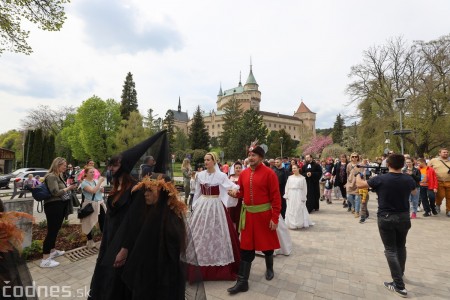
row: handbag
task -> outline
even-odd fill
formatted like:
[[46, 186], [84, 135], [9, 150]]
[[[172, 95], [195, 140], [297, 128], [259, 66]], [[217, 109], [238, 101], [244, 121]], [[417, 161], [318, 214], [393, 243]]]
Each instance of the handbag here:
[[87, 205], [82, 208], [78, 210], [78, 215], [76, 216], [80, 219], [86, 218], [94, 212], [94, 209], [92, 203], [88, 203]]
[[[88, 203], [87, 205], [82, 208], [78, 210], [78, 215], [77, 215], [79, 219], [82, 219], [87, 217], [93, 213], [94, 211], [94, 209], [92, 203]], [[95, 192], [92, 196], [92, 201], [94, 201], [95, 197]], [[95, 187], [95, 183], [94, 181], [94, 185]]]

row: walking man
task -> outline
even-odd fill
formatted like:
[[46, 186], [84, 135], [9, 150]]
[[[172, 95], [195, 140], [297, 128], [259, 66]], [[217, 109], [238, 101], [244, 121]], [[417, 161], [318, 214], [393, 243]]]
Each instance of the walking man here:
[[436, 209], [439, 214], [440, 212], [440, 207], [444, 197], [446, 200], [446, 211], [447, 217], [450, 217], [450, 164], [449, 153], [447, 148], [441, 148], [439, 152], [439, 157], [433, 159], [429, 162], [429, 166], [431, 166], [435, 170], [438, 182], [438, 188], [436, 198]]
[[366, 188], [370, 187], [377, 193], [378, 199], [378, 225], [379, 231], [385, 250], [385, 254], [391, 274], [393, 282], [384, 282], [384, 287], [402, 297], [407, 297], [407, 291], [403, 279], [403, 275], [405, 271], [406, 257], [406, 238], [411, 225], [409, 213], [409, 198], [411, 193], [413, 194], [417, 193], [416, 184], [412, 177], [402, 173], [402, 169], [405, 163], [405, 159], [403, 155], [397, 154], [390, 154], [386, 162], [389, 169], [389, 173], [373, 177], [366, 182], [361, 176], [356, 176], [356, 183], [358, 188]]
[[287, 180], [289, 176], [288, 171], [283, 167], [282, 163], [282, 159], [279, 157], [275, 159], [275, 166], [272, 168], [275, 172], [278, 178], [279, 188], [281, 200], [281, 214], [284, 220], [285, 218], [285, 214], [287, 206], [286, 203], [286, 199], [282, 198], [285, 193], [285, 188]]
[[309, 214], [314, 210], [317, 211], [319, 210], [320, 186], [320, 179], [322, 176], [322, 169], [320, 165], [316, 163], [311, 155], [306, 155], [305, 159], [305, 163], [302, 169], [302, 174], [305, 178], [307, 183], [307, 199], [306, 206]]
[[261, 251], [265, 254], [266, 271], [265, 276], [266, 280], [272, 280], [274, 276], [273, 265], [273, 257], [274, 249], [279, 249], [280, 245], [277, 234], [277, 229], [281, 205], [278, 181], [277, 177], [273, 170], [265, 166], [262, 162], [264, 158], [264, 150], [255, 142], [249, 147], [248, 154], [249, 167], [243, 171], [239, 177], [238, 184], [241, 187], [238, 193], [230, 191], [228, 195], [238, 198], [243, 198], [239, 228], [241, 235], [241, 261], [236, 284], [227, 290], [231, 294], [248, 291], [248, 280], [252, 262], [255, 257], [255, 251]]

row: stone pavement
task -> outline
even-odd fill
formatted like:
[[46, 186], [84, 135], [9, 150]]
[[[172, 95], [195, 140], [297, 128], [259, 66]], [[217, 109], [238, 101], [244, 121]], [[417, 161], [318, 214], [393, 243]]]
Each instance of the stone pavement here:
[[[250, 277], [250, 291], [229, 297], [226, 289], [235, 282], [205, 282], [205, 288], [209, 299], [394, 299], [398, 298], [383, 287], [383, 281], [390, 281], [390, 275], [376, 224], [376, 204], [375, 195], [371, 194], [369, 205], [370, 217], [365, 224], [359, 224], [352, 214], [347, 212], [337, 200], [331, 205], [321, 202], [321, 210], [310, 215], [316, 226], [306, 229], [290, 231], [294, 248], [291, 256], [277, 256], [274, 260], [275, 278], [271, 281], [266, 281], [264, 277], [265, 266], [263, 257], [257, 257], [253, 264]], [[449, 233], [450, 219], [442, 213], [425, 219], [420, 212], [418, 219], [412, 220], [412, 226], [407, 239], [408, 258], [405, 275], [409, 298], [414, 299], [450, 299], [450, 237]], [[96, 258], [91, 257], [72, 263], [65, 257], [56, 258], [62, 265], [53, 269], [42, 269], [38, 267], [39, 261], [29, 263], [31, 273], [38, 286], [69, 286], [64, 289], [71, 291], [71, 297], [65, 299], [79, 299], [84, 297], [85, 290], [89, 285]], [[64, 299], [60, 297], [40, 297], [40, 299]]]

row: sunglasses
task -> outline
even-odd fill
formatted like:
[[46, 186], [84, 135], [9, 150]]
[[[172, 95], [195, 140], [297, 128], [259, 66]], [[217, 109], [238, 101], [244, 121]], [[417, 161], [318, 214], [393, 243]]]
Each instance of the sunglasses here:
[[358, 156], [351, 156], [351, 158], [358, 158]]

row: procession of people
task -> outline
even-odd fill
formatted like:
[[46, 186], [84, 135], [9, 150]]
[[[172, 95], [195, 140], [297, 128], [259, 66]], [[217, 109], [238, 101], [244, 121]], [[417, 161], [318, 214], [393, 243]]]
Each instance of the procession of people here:
[[[80, 221], [88, 240], [87, 248], [93, 248], [92, 229], [99, 222], [102, 235], [98, 256], [90, 286], [89, 299], [144, 299], [145, 295], [154, 294], [156, 299], [206, 299], [203, 282], [219, 280], [236, 281], [227, 291], [231, 295], [250, 290], [249, 278], [256, 255], [263, 255], [265, 264], [264, 279], [270, 281], [277, 276], [274, 266], [276, 254], [289, 255], [294, 249], [290, 235], [299, 234], [314, 224], [314, 215], [320, 211], [320, 201], [327, 199], [327, 204], [332, 204], [332, 191], [335, 186], [335, 199], [343, 198], [343, 206], [363, 223], [369, 216], [367, 205], [369, 188], [375, 189], [379, 197], [379, 216], [401, 215], [400, 226], [405, 241], [411, 219], [416, 219], [419, 206], [418, 193], [425, 212], [424, 217], [438, 214], [442, 198], [447, 197], [448, 167], [448, 149], [440, 149], [440, 160], [430, 162], [430, 167], [422, 157], [416, 161], [394, 153], [386, 158], [391, 178], [382, 176], [381, 165], [373, 167], [366, 158], [360, 166], [361, 156], [357, 153], [351, 153], [349, 164], [344, 153], [337, 162], [333, 157], [317, 162], [310, 153], [302, 160], [298, 158], [284, 164], [281, 156], [269, 161], [263, 146], [256, 140], [247, 147], [247, 156], [243, 164], [239, 159], [229, 167], [221, 169], [218, 154], [209, 151], [204, 157], [204, 170], [193, 171], [188, 157], [183, 160], [183, 173], [185, 194], [182, 198], [169, 174], [169, 152], [166, 130], [109, 159], [108, 166], [112, 178], [112, 189], [104, 201], [102, 195], [104, 179], [89, 160], [81, 173], [67, 178], [78, 178], [84, 198], [81, 208], [91, 205], [94, 211]], [[44, 255], [39, 267], [52, 269], [60, 264], [54, 259], [65, 252], [55, 249], [55, 242], [63, 220], [68, 213], [64, 195], [77, 186], [68, 184], [64, 177], [67, 164], [65, 158], [56, 158], [46, 179], [51, 195], [45, 202], [44, 210], [49, 224], [44, 244]], [[405, 268], [406, 248], [392, 250], [392, 234], [387, 223], [379, 223], [380, 234], [386, 249], [386, 255], [393, 278], [393, 282], [385, 282], [385, 287], [402, 296], [407, 294], [401, 275]], [[396, 197], [384, 185], [396, 179], [408, 185], [401, 190], [402, 198], [394, 209], [388, 202]], [[130, 174], [142, 161], [143, 156], [147, 164], [140, 164], [141, 172], [138, 180]], [[412, 214], [408, 215], [411, 200]], [[433, 197], [437, 192], [439, 203]], [[322, 181], [324, 192], [319, 190]]]

